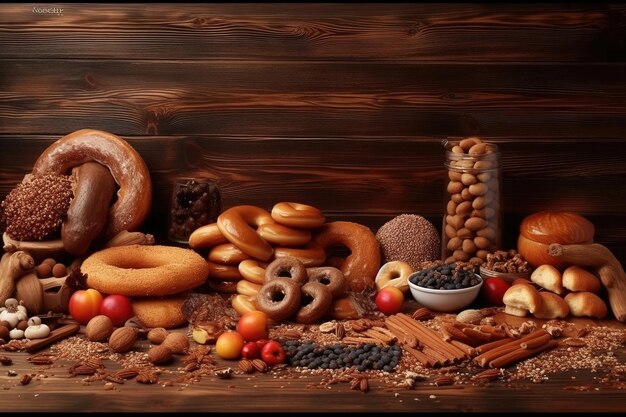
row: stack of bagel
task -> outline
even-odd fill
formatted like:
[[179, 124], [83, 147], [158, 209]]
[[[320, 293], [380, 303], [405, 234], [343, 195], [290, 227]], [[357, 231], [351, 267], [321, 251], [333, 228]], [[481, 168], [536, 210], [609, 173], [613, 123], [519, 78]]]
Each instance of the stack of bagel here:
[[[325, 223], [325, 217], [321, 211], [313, 206], [290, 202], [278, 202], [269, 212], [259, 207], [248, 205], [235, 206], [223, 212], [214, 223], [203, 226], [193, 232], [189, 239], [189, 246], [196, 250], [208, 250], [209, 276], [209, 287], [219, 292], [235, 294], [232, 300], [233, 307], [240, 313], [257, 309], [256, 298], [266, 279], [265, 268], [274, 260], [289, 257], [297, 259], [307, 268], [326, 266], [336, 266], [345, 276], [344, 292], [361, 292], [374, 287], [374, 279], [380, 266], [380, 248], [374, 234], [365, 226], [350, 222], [337, 222]], [[345, 258], [329, 257], [330, 251], [337, 247], [347, 248], [351, 253]]]

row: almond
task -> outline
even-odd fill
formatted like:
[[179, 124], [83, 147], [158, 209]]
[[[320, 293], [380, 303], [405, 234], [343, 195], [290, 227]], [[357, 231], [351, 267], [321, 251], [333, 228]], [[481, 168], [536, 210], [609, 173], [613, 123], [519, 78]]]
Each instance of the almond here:
[[173, 354], [171, 350], [163, 345], [158, 345], [160, 346], [155, 346], [151, 348], [148, 352], [148, 361], [154, 364], [161, 364], [169, 362], [172, 358]]
[[155, 328], [150, 330], [147, 335], [147, 338], [149, 342], [155, 345], [160, 345], [165, 339], [168, 336], [169, 332], [165, 329], [161, 327], [157, 328]]
[[111, 335], [109, 339], [109, 346], [114, 352], [119, 353], [124, 353], [130, 351], [134, 346], [137, 339], [136, 331], [132, 328], [128, 327], [123, 327], [115, 330]]
[[112, 322], [110, 318], [104, 315], [99, 315], [92, 318], [88, 323], [85, 330], [85, 334], [88, 340], [95, 342], [102, 342], [106, 340], [113, 333], [114, 327]]
[[190, 345], [188, 339], [186, 335], [182, 333], [170, 333], [165, 339], [161, 345], [169, 349], [172, 353], [177, 354], [182, 354], [187, 353]]

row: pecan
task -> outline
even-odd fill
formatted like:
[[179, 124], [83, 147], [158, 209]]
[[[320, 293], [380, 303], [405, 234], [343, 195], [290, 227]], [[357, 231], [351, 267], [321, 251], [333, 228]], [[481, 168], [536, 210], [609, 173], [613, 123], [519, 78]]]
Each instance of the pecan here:
[[329, 333], [334, 331], [335, 329], [335, 324], [333, 321], [329, 321], [329, 322], [322, 323], [319, 327], [319, 331], [323, 333]]
[[199, 369], [200, 367], [200, 365], [196, 362], [190, 362], [184, 367], [184, 371], [187, 372], [192, 372]]
[[587, 345], [587, 344], [584, 340], [577, 338], [569, 338], [562, 341], [562, 345], [569, 347], [583, 347]]
[[80, 363], [73, 366], [69, 369], [69, 373], [73, 375], [73, 376], [80, 375], [94, 375], [96, 372], [98, 370], [90, 366]]
[[355, 320], [350, 323], [350, 329], [353, 331], [358, 332], [362, 332], [367, 330], [372, 326], [369, 321], [370, 320], [364, 319], [357, 319], [359, 320]]
[[2, 355], [0, 355], [0, 364], [5, 365], [3, 366], [8, 366], [12, 365], [13, 362], [12, 359], [6, 356]]
[[455, 379], [453, 377], [449, 376], [442, 375], [433, 379], [430, 383], [437, 386], [441, 386], [452, 385], [455, 383]]
[[49, 365], [53, 363], [53, 361], [50, 355], [43, 354], [39, 354], [39, 355], [32, 356], [27, 359], [30, 362], [35, 365]]
[[360, 391], [365, 393], [369, 391], [369, 383], [367, 378], [362, 378], [360, 381], [359, 385], [359, 389]]
[[335, 334], [338, 339], [342, 339], [344, 338], [346, 334], [345, 328], [342, 323], [337, 323], [335, 329]]
[[584, 327], [586, 328], [579, 329], [575, 337], [580, 338], [581, 338], [589, 334], [589, 329], [588, 327]]
[[246, 359], [242, 359], [238, 364], [239, 369], [243, 371], [244, 373], [249, 374], [254, 373], [256, 368], [254, 366], [250, 360]]
[[495, 369], [489, 369], [479, 373], [474, 376], [473, 379], [480, 381], [488, 382], [500, 378], [503, 374], [501, 370], [499, 369], [493, 368]]
[[27, 385], [31, 382], [32, 378], [29, 374], [24, 374], [20, 380], [20, 384], [23, 385]]
[[124, 379], [131, 379], [135, 377], [139, 374], [139, 370], [135, 368], [125, 368], [127, 369], [122, 369], [112, 374], [114, 377]]
[[264, 373], [268, 372], [269, 368], [267, 364], [264, 361], [260, 359], [253, 359], [251, 362], [254, 368], [258, 371], [262, 373]]
[[116, 376], [113, 374], [107, 374], [104, 379], [110, 382], [112, 382], [118, 384], [124, 384], [125, 379]]
[[299, 331], [294, 329], [290, 329], [285, 331], [282, 336], [283, 338], [293, 340], [298, 340], [302, 338], [302, 333]]
[[157, 382], [158, 382], [158, 376], [156, 372], [150, 371], [143, 371], [138, 374], [136, 380], [138, 383], [147, 384], [153, 384]]
[[101, 363], [100, 359], [96, 358], [89, 358], [82, 363], [85, 365], [91, 367], [95, 369], [100, 369], [98, 368], [104, 367]]
[[414, 320], [418, 320], [419, 321], [423, 320], [427, 320], [433, 317], [431, 312], [428, 308], [424, 307], [417, 309], [411, 316]]
[[350, 388], [351, 390], [355, 390], [360, 389], [360, 384], [361, 378], [359, 377], [355, 378], [350, 382]]
[[233, 372], [233, 369], [229, 367], [222, 367], [215, 370], [214, 373], [219, 379], [226, 379], [230, 378]]

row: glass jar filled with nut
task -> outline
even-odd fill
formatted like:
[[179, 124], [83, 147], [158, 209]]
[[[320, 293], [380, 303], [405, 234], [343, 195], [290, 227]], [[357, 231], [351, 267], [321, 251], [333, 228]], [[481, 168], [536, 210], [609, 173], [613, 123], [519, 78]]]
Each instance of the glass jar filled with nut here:
[[487, 143], [476, 137], [471, 137], [452, 143], [445, 141], [446, 155], [445, 166], [447, 170], [445, 185], [444, 211], [442, 233], [442, 258], [446, 263], [458, 261], [481, 265], [486, 259], [487, 255], [500, 247], [502, 226], [501, 205], [501, 183], [500, 154], [496, 145]]

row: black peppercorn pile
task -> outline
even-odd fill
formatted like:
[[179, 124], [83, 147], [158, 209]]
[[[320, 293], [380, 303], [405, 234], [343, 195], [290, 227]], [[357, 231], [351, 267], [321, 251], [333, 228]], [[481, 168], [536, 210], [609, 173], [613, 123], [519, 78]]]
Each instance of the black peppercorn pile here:
[[446, 264], [439, 266], [426, 269], [413, 274], [409, 278], [410, 282], [418, 286], [430, 289], [452, 290], [472, 287], [480, 283], [480, 278], [474, 273], [473, 269], [466, 269], [454, 264]]
[[285, 340], [281, 342], [287, 354], [287, 363], [293, 366], [303, 367], [311, 369], [338, 369], [356, 366], [358, 371], [362, 372], [371, 369], [392, 372], [401, 358], [401, 349], [398, 345], [388, 346], [381, 346], [373, 344], [366, 344], [357, 346], [337, 344], [322, 346], [310, 341]]

